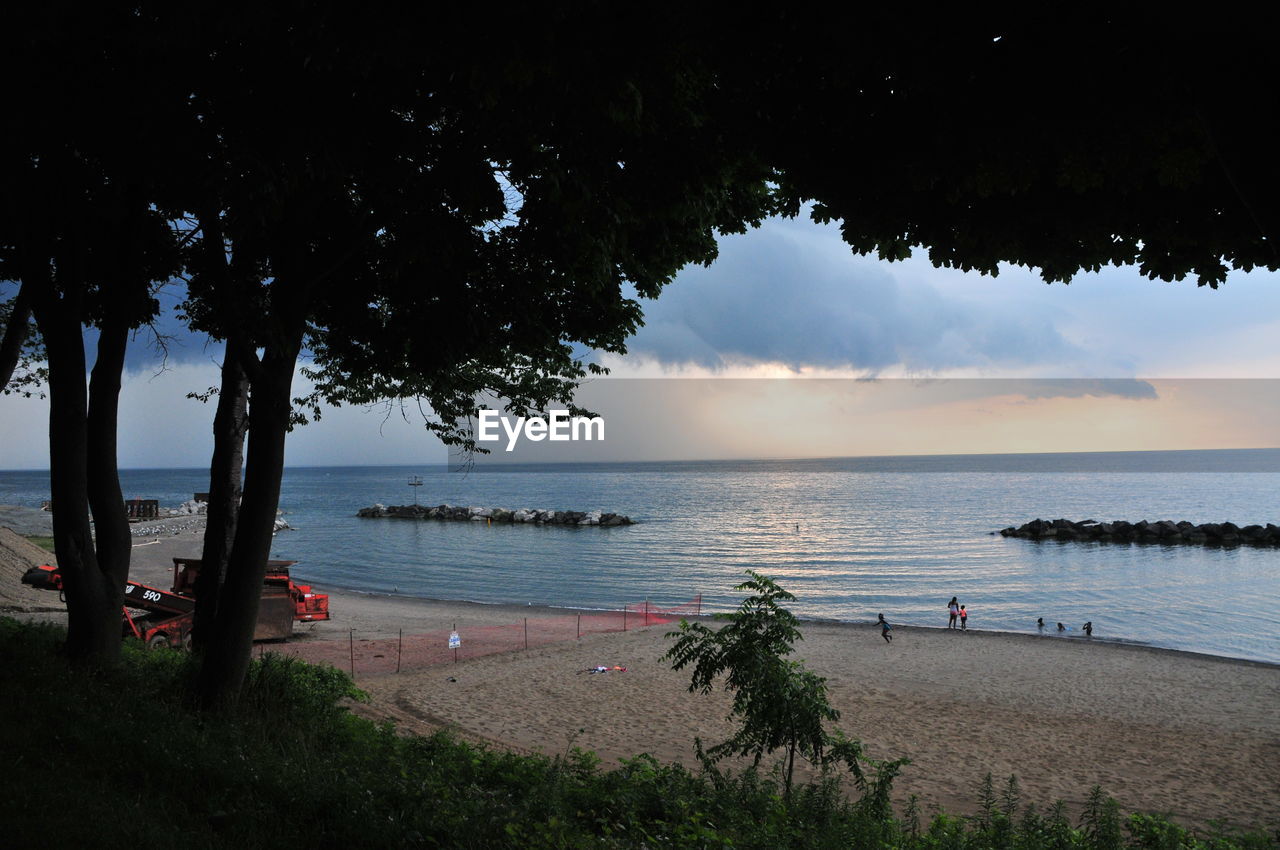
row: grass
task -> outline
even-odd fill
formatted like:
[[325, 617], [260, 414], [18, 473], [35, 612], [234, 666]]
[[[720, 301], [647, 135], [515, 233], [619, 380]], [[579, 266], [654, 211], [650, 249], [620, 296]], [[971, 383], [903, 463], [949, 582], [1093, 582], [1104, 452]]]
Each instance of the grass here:
[[34, 535], [26, 537], [27, 540], [51, 553], [55, 552], [54, 543], [54, 538], [50, 536], [39, 536]]
[[640, 755], [616, 770], [602, 771], [593, 753], [572, 750], [557, 758], [519, 756], [477, 747], [444, 736], [410, 737], [349, 714], [342, 706], [363, 696], [342, 672], [272, 655], [254, 662], [240, 708], [225, 714], [201, 714], [188, 708], [185, 696], [195, 668], [189, 655], [167, 650], [149, 652], [129, 641], [119, 668], [90, 675], [71, 673], [58, 656], [64, 633], [55, 628], [0, 619], [0, 753], [4, 753], [0, 811], [5, 847], [330, 847], [867, 847], [927, 850], [994, 848], [1001, 850], [1107, 850], [1124, 847], [1178, 850], [1278, 850], [1280, 834], [1193, 833], [1159, 816], [1121, 816], [1119, 805], [1096, 789], [1080, 823], [1069, 823], [1060, 806], [1039, 810], [1020, 801], [1015, 782], [998, 791], [985, 779], [981, 814], [969, 819], [940, 814], [923, 821], [915, 807], [897, 818], [887, 804], [892, 772], [881, 774], [860, 795], [847, 793], [835, 775], [798, 787], [784, 803], [777, 773], [693, 771]]

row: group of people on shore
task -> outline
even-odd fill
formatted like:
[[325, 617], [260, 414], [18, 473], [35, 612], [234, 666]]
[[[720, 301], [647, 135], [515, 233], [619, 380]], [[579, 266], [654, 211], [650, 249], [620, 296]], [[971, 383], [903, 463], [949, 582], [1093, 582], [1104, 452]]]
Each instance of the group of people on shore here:
[[[949, 619], [947, 628], [967, 631], [967, 622], [969, 614], [966, 605], [958, 603], [958, 598], [953, 596], [947, 606]], [[892, 626], [885, 618], [884, 613], [879, 613], [877, 623], [881, 628], [882, 637], [886, 643], [893, 643]], [[1093, 625], [1090, 620], [1080, 628], [1088, 638], [1092, 636]], [[1060, 621], [1057, 625], [1057, 632], [1071, 631], [1072, 627], [1066, 626]], [[1037, 627], [1041, 634], [1046, 627], [1043, 617], [1037, 619]]]
[[[953, 597], [948, 604], [949, 618], [948, 629], [957, 628], [957, 620], [961, 630], [967, 630], [967, 624], [968, 612], [965, 605], [959, 605], [957, 598]], [[877, 623], [881, 628], [881, 634], [886, 643], [892, 643], [892, 625], [886, 621], [884, 614], [880, 612]]]

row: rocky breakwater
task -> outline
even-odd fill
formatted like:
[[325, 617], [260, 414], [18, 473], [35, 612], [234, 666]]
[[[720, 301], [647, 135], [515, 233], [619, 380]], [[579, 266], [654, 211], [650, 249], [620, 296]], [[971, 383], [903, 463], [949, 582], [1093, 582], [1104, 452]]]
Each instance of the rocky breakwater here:
[[377, 504], [359, 510], [356, 516], [366, 518], [431, 519], [461, 521], [485, 521], [496, 523], [578, 526], [599, 526], [606, 527], [630, 525], [635, 522], [629, 517], [617, 513], [518, 509], [512, 510], [501, 508], [454, 506], [444, 504], [436, 506], [388, 506]]
[[1019, 527], [1008, 527], [999, 532], [1002, 536], [1039, 540], [1158, 543], [1218, 546], [1280, 546], [1280, 528], [1273, 524], [1238, 526], [1230, 522], [1196, 524], [1186, 521], [1174, 522], [1169, 520], [1129, 522], [1122, 521], [1100, 522], [1093, 520], [1074, 522], [1064, 519], [1047, 520], [1036, 519]]

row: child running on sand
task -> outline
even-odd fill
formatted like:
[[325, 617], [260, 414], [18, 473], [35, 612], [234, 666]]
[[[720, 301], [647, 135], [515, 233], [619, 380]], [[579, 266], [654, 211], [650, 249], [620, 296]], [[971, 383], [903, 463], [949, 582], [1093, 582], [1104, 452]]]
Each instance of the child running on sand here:
[[968, 613], [965, 605], [961, 605], [959, 611], [960, 624], [961, 630], [967, 630], [967, 623]]
[[885, 619], [883, 613], [878, 614], [878, 623], [882, 628], [882, 636], [887, 643], [892, 643], [892, 635], [891, 633], [892, 627]]

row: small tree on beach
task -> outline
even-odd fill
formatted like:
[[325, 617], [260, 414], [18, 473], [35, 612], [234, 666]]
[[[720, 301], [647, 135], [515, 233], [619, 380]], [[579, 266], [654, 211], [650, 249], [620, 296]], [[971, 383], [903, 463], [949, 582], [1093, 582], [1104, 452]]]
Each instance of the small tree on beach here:
[[734, 695], [731, 716], [740, 719], [741, 726], [733, 737], [705, 751], [712, 764], [729, 755], [753, 756], [755, 767], [766, 754], [785, 749], [784, 793], [789, 797], [797, 754], [818, 765], [845, 764], [861, 787], [866, 782], [860, 767], [861, 743], [826, 731], [825, 723], [840, 719], [840, 712], [829, 704], [825, 679], [806, 668], [802, 662], [785, 660], [802, 637], [795, 614], [778, 603], [796, 598], [767, 576], [748, 570], [749, 579], [734, 589], [752, 591], [735, 612], [713, 615], [727, 624], [716, 630], [701, 623], [681, 622], [679, 630], [667, 635], [678, 640], [662, 658], [671, 662], [675, 671], [692, 665], [691, 691], [711, 692], [716, 676], [725, 675], [724, 687]]

